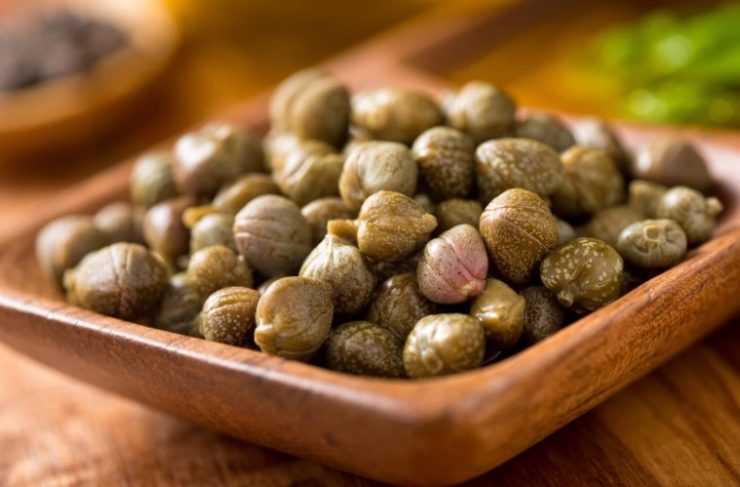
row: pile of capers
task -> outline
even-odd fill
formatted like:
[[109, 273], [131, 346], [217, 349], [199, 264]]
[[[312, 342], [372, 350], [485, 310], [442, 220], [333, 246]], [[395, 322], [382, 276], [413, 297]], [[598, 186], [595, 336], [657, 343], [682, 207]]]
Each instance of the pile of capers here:
[[289, 359], [306, 361], [346, 373], [393, 378], [423, 378], [465, 371], [498, 360], [551, 336], [570, 322], [605, 305], [648, 278], [682, 260], [688, 249], [711, 238], [722, 204], [707, 193], [713, 186], [703, 158], [689, 142], [679, 139], [659, 140], [630, 155], [608, 123], [594, 119], [582, 120], [571, 129], [549, 112], [521, 112], [508, 94], [490, 83], [472, 82], [438, 99], [421, 92], [389, 87], [351, 94], [340, 81], [323, 71], [314, 69], [293, 74], [276, 89], [270, 108], [271, 131], [262, 142], [246, 128], [230, 123], [213, 123], [179, 138], [172, 150], [146, 154], [135, 163], [130, 182], [131, 202], [115, 202], [91, 216], [66, 216], [48, 224], [37, 237], [38, 265], [64, 289], [70, 303], [118, 318], [231, 345], [248, 347]]

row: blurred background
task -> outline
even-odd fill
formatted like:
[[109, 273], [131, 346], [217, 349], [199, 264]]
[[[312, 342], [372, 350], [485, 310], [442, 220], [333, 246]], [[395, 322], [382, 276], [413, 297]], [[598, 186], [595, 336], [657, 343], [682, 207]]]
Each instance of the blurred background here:
[[485, 31], [453, 47], [444, 64], [421, 59], [421, 68], [454, 85], [473, 79], [484, 79], [504, 86], [524, 105], [577, 114], [590, 114], [648, 122], [732, 128], [740, 123], [740, 2], [676, 1], [491, 0], [376, 0], [372, 2], [269, 0], [0, 0], [0, 200], [3, 219], [19, 219], [38, 201], [63, 188], [273, 86], [291, 72], [320, 61], [387, 31], [425, 23], [457, 24], [490, 18]]

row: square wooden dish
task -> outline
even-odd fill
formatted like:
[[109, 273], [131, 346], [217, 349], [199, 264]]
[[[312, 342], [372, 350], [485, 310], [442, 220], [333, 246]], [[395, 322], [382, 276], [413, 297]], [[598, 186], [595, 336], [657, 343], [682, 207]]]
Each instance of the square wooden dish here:
[[[29, 218], [28, 226], [0, 244], [0, 340], [65, 373], [133, 399], [237, 437], [374, 479], [405, 484], [449, 484], [469, 479], [500, 464], [588, 410], [724, 322], [740, 309], [740, 216], [737, 203], [740, 192], [740, 148], [723, 143], [731, 136], [701, 135], [695, 139], [719, 184], [717, 194], [727, 206], [715, 238], [691, 253], [684, 262], [648, 282], [608, 306], [580, 320], [550, 338], [510, 358], [481, 369], [449, 377], [420, 381], [391, 381], [350, 376], [248, 350], [178, 335], [126, 322], [70, 306], [40, 272], [34, 258], [35, 233], [49, 218], [66, 213], [92, 212], [109, 201], [126, 198], [130, 161], [76, 186]], [[445, 84], [426, 71], [413, 67], [413, 59], [434, 52], [442, 58], [459, 47], [466, 37], [481, 31], [483, 20], [409, 27], [389, 34], [326, 64], [355, 89], [388, 84], [410, 86], [435, 92], [445, 88]], [[267, 126], [265, 96], [230, 111], [227, 117], [264, 132]], [[667, 132], [665, 130], [619, 127], [629, 145]], [[425, 38], [423, 47], [412, 39]]]

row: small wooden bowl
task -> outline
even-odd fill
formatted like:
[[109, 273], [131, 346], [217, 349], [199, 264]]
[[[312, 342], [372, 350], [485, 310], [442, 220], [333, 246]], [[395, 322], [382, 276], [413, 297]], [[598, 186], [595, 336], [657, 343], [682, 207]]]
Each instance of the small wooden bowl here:
[[54, 0], [34, 3], [16, 2], [4, 7], [10, 12], [31, 15], [38, 9], [60, 7], [111, 23], [124, 31], [128, 37], [128, 45], [102, 60], [88, 71], [48, 81], [19, 90], [0, 94], [0, 150], [4, 155], [0, 163], [12, 163], [13, 157], [42, 149], [46, 151], [53, 149], [71, 147], [80, 142], [105, 132], [123, 119], [138, 97], [159, 77], [171, 60], [179, 42], [178, 31], [166, 7], [160, 1], [134, 0], [111, 2], [99, 2], [87, 0]]

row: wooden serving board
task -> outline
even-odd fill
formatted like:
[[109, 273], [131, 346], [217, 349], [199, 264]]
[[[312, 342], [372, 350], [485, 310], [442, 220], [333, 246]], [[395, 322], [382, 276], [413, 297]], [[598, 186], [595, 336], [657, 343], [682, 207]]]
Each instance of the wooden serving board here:
[[[416, 382], [353, 377], [235, 347], [177, 335], [118, 320], [67, 305], [51, 283], [42, 276], [33, 257], [35, 233], [51, 217], [72, 212], [91, 212], [109, 201], [125, 198], [131, 162], [124, 163], [69, 190], [47, 211], [39, 212], [22, 231], [0, 243], [0, 338], [19, 350], [73, 376], [195, 422], [253, 442], [378, 480], [419, 485], [454, 483], [479, 475], [504, 461], [551, 433], [729, 319], [740, 307], [737, 297], [740, 287], [740, 150], [735, 139], [728, 135], [691, 133], [711, 163], [711, 172], [721, 183], [718, 193], [728, 208], [715, 238], [692, 253], [687, 260], [597, 312], [582, 319], [547, 340], [492, 366], [458, 375]], [[447, 87], [440, 79], [417, 66], [420, 59], [451, 57], [460, 46], [489, 29], [489, 17], [478, 20], [419, 25], [392, 33], [326, 64], [355, 89], [383, 84], [404, 85], [436, 92]], [[227, 116], [263, 132], [267, 129], [265, 96], [233, 109]], [[666, 133], [666, 129], [620, 128], [629, 144]]]

